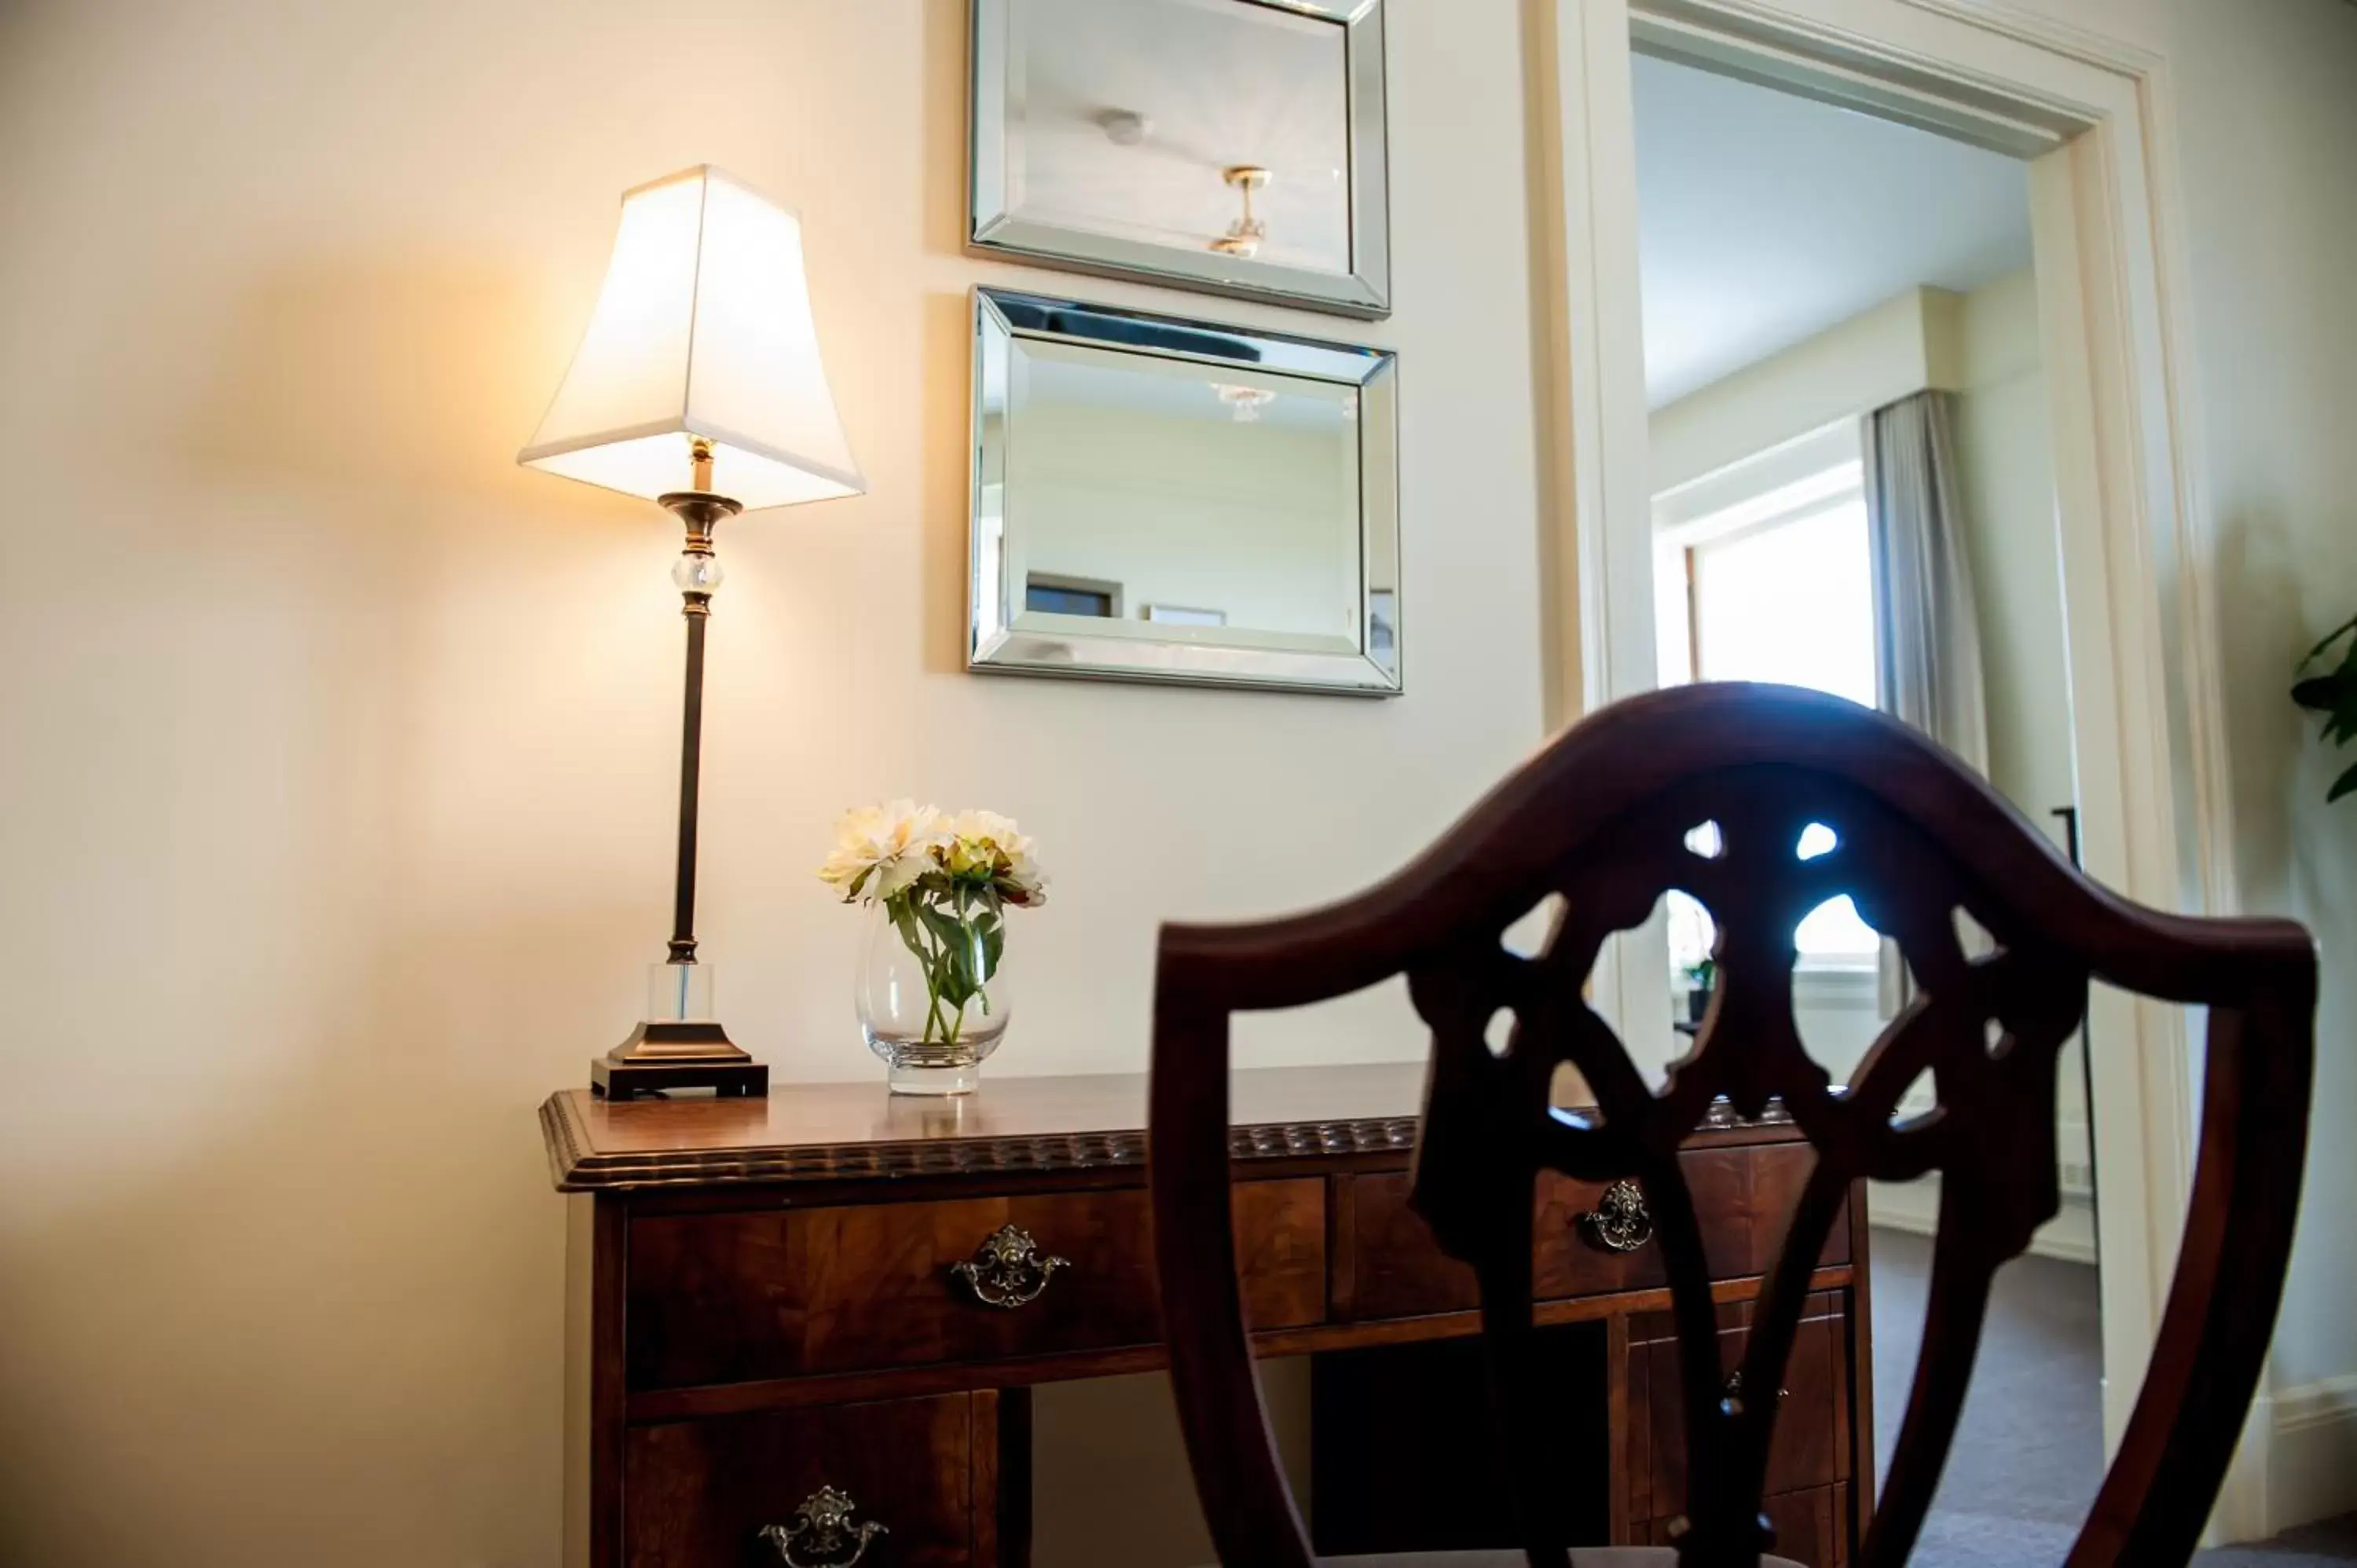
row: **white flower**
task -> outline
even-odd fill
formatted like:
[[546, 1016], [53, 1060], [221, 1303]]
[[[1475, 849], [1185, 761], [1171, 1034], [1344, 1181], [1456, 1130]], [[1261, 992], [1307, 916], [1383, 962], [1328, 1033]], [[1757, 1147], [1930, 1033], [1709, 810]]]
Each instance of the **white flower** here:
[[920, 806], [906, 799], [849, 811], [836, 824], [836, 844], [817, 874], [823, 881], [842, 890], [845, 901], [872, 902], [895, 896], [941, 863], [952, 841], [947, 819], [934, 806]]
[[955, 842], [951, 853], [952, 869], [989, 867], [1004, 897], [1017, 906], [1035, 906], [1043, 902], [1046, 879], [1032, 854], [1033, 843], [1011, 819], [992, 811], [975, 810], [960, 812], [949, 826]]
[[977, 809], [959, 812], [949, 825], [949, 831], [960, 843], [976, 849], [1011, 857], [1029, 855], [1033, 842], [1022, 833], [1015, 821], [995, 812]]
[[1045, 903], [1048, 878], [1028, 855], [1020, 858], [999, 875], [998, 885], [1006, 902], [1022, 908], [1036, 908]]

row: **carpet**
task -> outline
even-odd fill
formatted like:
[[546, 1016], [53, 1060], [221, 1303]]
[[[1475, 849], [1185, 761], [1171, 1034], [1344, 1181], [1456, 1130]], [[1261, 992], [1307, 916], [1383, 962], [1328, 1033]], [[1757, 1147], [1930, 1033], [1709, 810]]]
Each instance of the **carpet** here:
[[[1996, 1280], [1982, 1346], [1953, 1445], [1912, 1563], [1914, 1568], [2014, 1568], [2061, 1563], [2103, 1476], [2099, 1309], [2095, 1270], [2085, 1265], [2031, 1256], [2008, 1263]], [[1878, 1477], [1887, 1471], [1920, 1343], [1930, 1257], [1928, 1238], [1878, 1229], [1873, 1234], [1872, 1280]], [[2199, 1552], [2197, 1568], [2287, 1568], [2357, 1562], [2357, 1515], [2286, 1533], [2271, 1542]]]

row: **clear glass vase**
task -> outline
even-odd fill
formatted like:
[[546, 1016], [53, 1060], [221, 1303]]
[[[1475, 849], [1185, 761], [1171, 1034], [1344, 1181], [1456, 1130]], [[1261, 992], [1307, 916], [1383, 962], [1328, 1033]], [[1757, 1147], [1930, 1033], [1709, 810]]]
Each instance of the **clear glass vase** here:
[[1012, 1015], [1004, 950], [1004, 910], [973, 896], [910, 896], [874, 905], [857, 980], [856, 1004], [863, 1035], [870, 1049], [888, 1065], [891, 1092], [914, 1095], [953, 1095], [970, 1092], [978, 1086], [980, 1064], [997, 1048]]

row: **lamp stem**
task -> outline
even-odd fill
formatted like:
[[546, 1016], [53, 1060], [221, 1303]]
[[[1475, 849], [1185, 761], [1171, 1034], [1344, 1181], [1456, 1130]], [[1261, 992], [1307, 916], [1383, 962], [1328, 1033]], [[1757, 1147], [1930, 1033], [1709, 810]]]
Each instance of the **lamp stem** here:
[[696, 942], [694, 932], [700, 780], [700, 740], [706, 623], [709, 618], [709, 595], [683, 594], [686, 645], [673, 928], [669, 942], [671, 962], [696, 962]]
[[[683, 964], [696, 962], [696, 940], [694, 930], [700, 794], [700, 758], [705, 637], [713, 589], [718, 585], [714, 535], [718, 521], [741, 510], [737, 501], [701, 489], [663, 495], [659, 501], [681, 519], [686, 529], [685, 550], [673, 574], [681, 591], [686, 633], [673, 929], [668, 944], [671, 962]], [[709, 444], [698, 439], [694, 450], [697, 484], [709, 482], [711, 458]]]

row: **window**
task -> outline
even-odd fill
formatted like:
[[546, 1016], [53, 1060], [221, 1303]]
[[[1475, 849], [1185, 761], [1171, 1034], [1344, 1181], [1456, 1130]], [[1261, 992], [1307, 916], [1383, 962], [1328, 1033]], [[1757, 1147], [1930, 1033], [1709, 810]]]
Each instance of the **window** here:
[[1854, 493], [1811, 511], [1688, 547], [1690, 641], [1697, 678], [1768, 681], [1816, 688], [1871, 706], [1876, 699], [1874, 627], [1867, 513], [1862, 495]]
[[[1655, 499], [1658, 654], [1663, 685], [1703, 680], [1765, 681], [1814, 688], [1870, 706], [1876, 702], [1877, 661], [1871, 545], [1856, 427], [1845, 424]], [[1795, 932], [1803, 967], [1851, 968], [1872, 964], [1879, 940], [1845, 897], [1811, 912]], [[1673, 894], [1670, 915], [1672, 961], [1682, 972], [1707, 956], [1712, 939], [1709, 918], [1693, 900]], [[1822, 853], [1830, 846], [1830, 833], [1816, 828], [1794, 853]]]
[[1108, 618], [1122, 618], [1122, 585], [1113, 582], [1033, 571], [1027, 577], [1025, 607], [1027, 611]]

